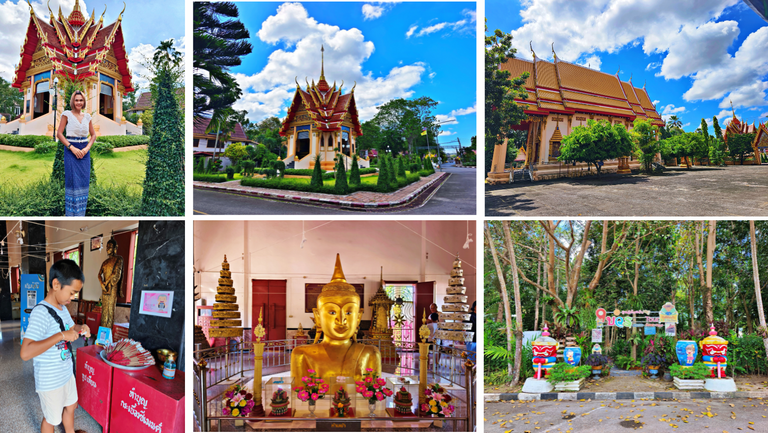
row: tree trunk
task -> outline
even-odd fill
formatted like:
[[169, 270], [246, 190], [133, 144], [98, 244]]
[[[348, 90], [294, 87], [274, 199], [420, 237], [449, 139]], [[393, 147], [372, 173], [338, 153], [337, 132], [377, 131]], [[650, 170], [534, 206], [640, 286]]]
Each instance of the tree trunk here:
[[[704, 233], [705, 221], [701, 221], [697, 227], [695, 227], [695, 239], [696, 257], [699, 273], [699, 281], [700, 291], [703, 295], [706, 290], [706, 281], [705, 274], [706, 270], [703, 264], [702, 254], [702, 250], [704, 239]], [[695, 301], [692, 297], [689, 301], [691, 305], [691, 311], [693, 311]], [[693, 323], [690, 328], [693, 329]]]
[[[640, 263], [638, 259], [639, 255], [640, 245], [640, 241], [639, 236], [635, 241], [635, 251], [634, 280], [632, 285], [633, 287], [633, 295], [637, 296], [638, 285], [639, 281], [639, 269]], [[633, 342], [631, 350], [631, 356], [633, 360], [637, 361], [637, 346]], [[632, 333], [633, 338], [637, 330], [634, 326], [630, 329], [632, 330], [631, 335]], [[633, 324], [636, 323], [636, 314], [633, 314]]]
[[695, 315], [694, 308], [694, 290], [695, 290], [693, 282], [693, 258], [691, 258], [690, 269], [689, 273], [688, 296], [689, 311], [690, 317], [689, 321], [690, 325], [690, 329], [694, 328]]
[[703, 296], [707, 325], [714, 322], [712, 298], [712, 283], [713, 261], [713, 255], [716, 244], [716, 220], [710, 220], [709, 224], [707, 242], [707, 260], [706, 287]]
[[501, 322], [503, 319], [503, 306], [501, 302], [498, 305], [497, 311], [496, 322]]
[[515, 253], [509, 226], [509, 221], [502, 221], [502, 225], [507, 245], [507, 252], [509, 256], [512, 268], [516, 324], [515, 335], [516, 342], [514, 363], [513, 378], [512, 386], [518, 383], [520, 378], [520, 372], [522, 356], [523, 333], [522, 312], [519, 281], [517, 269]]
[[[511, 345], [512, 341], [512, 328], [509, 305], [509, 301], [503, 272], [499, 262], [492, 235], [490, 230], [490, 226], [488, 222], [486, 222], [485, 232], [489, 246], [491, 251], [501, 288], [502, 300], [504, 306], [506, 331], [507, 337], [507, 349], [508, 353], [512, 351]], [[508, 364], [508, 374], [512, 375], [513, 371], [512, 364]]]
[[[534, 323], [533, 330], [536, 331], [538, 330], [539, 308], [540, 294], [540, 290], [537, 288], [535, 291], [535, 305], [534, 312], [535, 310], [534, 319]], [[537, 268], [537, 283], [540, 284], [541, 282], [541, 263], [539, 260]]]
[[741, 296], [742, 306], [744, 309], [746, 320], [748, 334], [752, 334], [754, 331], [754, 327], [753, 320], [749, 306], [753, 303], [755, 299], [753, 294], [752, 301], [748, 302], [746, 296]]
[[[758, 312], [758, 316], [762, 330], [766, 333], [766, 323], [762, 300], [761, 289], [759, 281], [759, 269], [757, 263], [757, 249], [756, 244], [755, 223], [751, 219], [750, 224], [751, 250], [753, 271], [753, 276], [755, 287], [755, 294]], [[763, 338], [766, 354], [768, 357], [768, 338]]]

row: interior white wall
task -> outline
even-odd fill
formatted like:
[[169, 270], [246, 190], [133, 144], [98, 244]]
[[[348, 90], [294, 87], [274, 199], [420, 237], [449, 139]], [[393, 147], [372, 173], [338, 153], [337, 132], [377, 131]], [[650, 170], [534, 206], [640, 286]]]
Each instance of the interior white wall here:
[[[468, 250], [462, 249], [467, 233], [467, 221], [305, 221], [304, 226], [306, 241], [301, 249], [302, 221], [194, 221], [194, 264], [197, 271], [194, 283], [201, 286], [202, 297], [208, 306], [213, 304], [222, 258], [227, 255], [238, 303], [245, 319], [243, 325], [250, 327], [252, 314], [250, 293], [252, 279], [287, 279], [287, 328], [295, 328], [301, 323], [305, 329], [312, 326], [311, 313], [304, 313], [305, 283], [326, 283], [330, 281], [334, 266], [336, 253], [340, 253], [343, 270], [349, 283], [365, 283], [365, 304], [364, 320], [370, 319], [371, 311], [367, 304], [379, 286], [381, 266], [384, 266], [384, 279], [391, 281], [435, 281], [435, 299], [439, 306], [443, 303], [455, 253], [459, 252], [462, 260], [468, 295], [470, 304], [476, 299], [476, 241], [471, 243]], [[474, 221], [469, 221], [469, 230], [474, 240], [477, 236]], [[244, 251], [249, 251], [248, 267], [245, 262]]]

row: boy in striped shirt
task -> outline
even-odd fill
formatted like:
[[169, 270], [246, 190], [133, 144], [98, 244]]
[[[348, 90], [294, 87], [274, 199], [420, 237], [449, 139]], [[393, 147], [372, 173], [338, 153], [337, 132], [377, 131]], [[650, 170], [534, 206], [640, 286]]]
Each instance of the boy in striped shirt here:
[[90, 331], [87, 325], [75, 325], [66, 307], [83, 287], [84, 277], [80, 268], [74, 261], [66, 259], [53, 263], [49, 273], [49, 289], [47, 297], [32, 309], [20, 352], [21, 358], [25, 361], [33, 359], [36, 390], [40, 398], [44, 417], [41, 424], [41, 433], [53, 433], [55, 426], [63, 423], [66, 433], [78, 433], [74, 429], [74, 415], [78, 399], [72, 359], [71, 343], [81, 335], [90, 336]]

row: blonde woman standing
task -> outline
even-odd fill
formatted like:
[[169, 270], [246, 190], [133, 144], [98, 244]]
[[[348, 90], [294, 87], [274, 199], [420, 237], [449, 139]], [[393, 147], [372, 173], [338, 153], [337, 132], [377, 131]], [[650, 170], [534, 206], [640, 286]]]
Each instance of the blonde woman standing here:
[[[73, 93], [70, 99], [71, 110], [63, 111], [60, 125], [57, 132], [57, 137], [65, 147], [64, 159], [65, 179], [65, 216], [85, 216], [88, 199], [91, 161], [89, 152], [96, 138], [90, 114], [84, 111], [86, 103], [84, 93], [78, 90]], [[66, 128], [67, 136], [63, 136]]]

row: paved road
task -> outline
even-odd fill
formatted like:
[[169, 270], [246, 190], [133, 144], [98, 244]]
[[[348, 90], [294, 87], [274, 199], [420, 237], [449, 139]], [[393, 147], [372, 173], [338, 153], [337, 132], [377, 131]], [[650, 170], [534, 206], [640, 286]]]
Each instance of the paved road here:
[[476, 198], [476, 169], [448, 167], [443, 170], [451, 174], [424, 206], [405, 210], [373, 211], [364, 212], [333, 208], [328, 208], [260, 198], [211, 191], [200, 189], [194, 189], [194, 215], [346, 215], [355, 214], [362, 215], [375, 214], [428, 215], [476, 215], [477, 211]]
[[554, 216], [626, 216], [768, 216], [768, 166], [730, 166], [726, 168], [695, 167], [690, 170], [683, 168], [670, 168], [661, 176], [634, 175], [626, 176], [610, 175], [601, 179], [593, 178], [562, 179], [514, 185], [486, 186], [486, 216], [526, 216], [531, 217]]
[[756, 431], [768, 432], [768, 401], [756, 399], [702, 400], [666, 401], [654, 400], [650, 401], [628, 400], [500, 402], [484, 404], [484, 432], [489, 433], [529, 433], [552, 432], [589, 433], [619, 432], [643, 429], [648, 432], [703, 433], [731, 433]]

